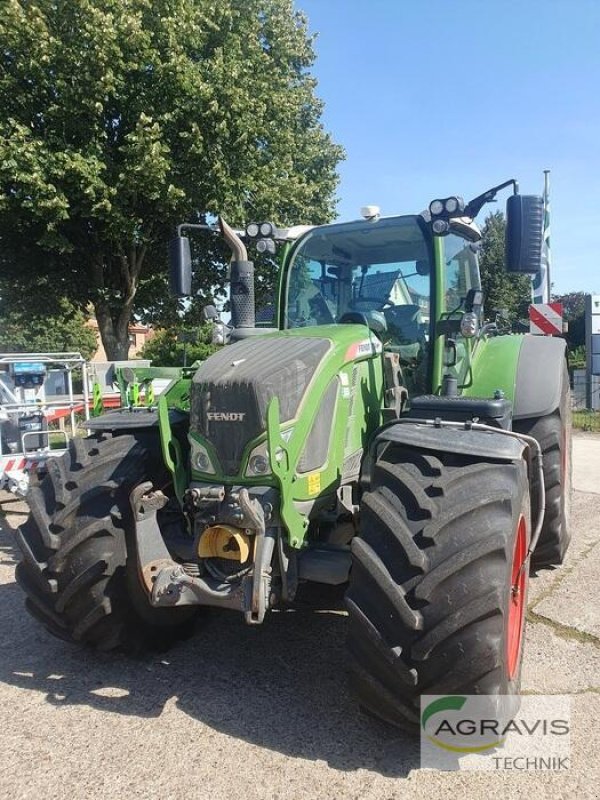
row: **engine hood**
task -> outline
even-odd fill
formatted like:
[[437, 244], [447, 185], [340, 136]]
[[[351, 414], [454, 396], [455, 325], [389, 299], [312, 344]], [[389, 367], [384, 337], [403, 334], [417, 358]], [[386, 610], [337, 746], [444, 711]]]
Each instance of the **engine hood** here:
[[337, 355], [330, 367], [332, 379], [343, 361], [373, 355], [377, 348], [370, 348], [371, 335], [362, 325], [336, 325], [313, 329], [305, 336], [301, 329], [290, 332], [283, 332], [247, 339], [225, 347], [202, 364], [194, 376], [191, 389], [191, 431], [199, 434], [213, 445], [224, 473], [232, 476], [238, 474], [241, 460], [246, 445], [266, 430], [266, 414], [270, 400], [276, 396], [279, 400], [281, 423], [289, 422], [298, 415], [300, 405], [318, 371], [329, 362], [329, 355]]

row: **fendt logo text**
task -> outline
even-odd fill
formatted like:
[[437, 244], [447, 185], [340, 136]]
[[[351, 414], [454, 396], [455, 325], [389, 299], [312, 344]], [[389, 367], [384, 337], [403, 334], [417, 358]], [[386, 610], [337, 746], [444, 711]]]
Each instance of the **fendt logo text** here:
[[223, 422], [242, 422], [246, 416], [245, 412], [207, 412], [207, 417], [208, 421]]

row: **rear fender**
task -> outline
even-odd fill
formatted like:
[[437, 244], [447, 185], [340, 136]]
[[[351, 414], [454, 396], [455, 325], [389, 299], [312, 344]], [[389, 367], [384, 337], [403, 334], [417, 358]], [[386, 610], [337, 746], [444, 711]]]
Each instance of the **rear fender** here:
[[563, 376], [564, 372], [563, 367], [567, 354], [566, 342], [560, 338], [545, 336], [525, 335], [523, 339], [517, 364], [513, 410], [513, 420], [542, 417], [552, 413], [558, 409], [560, 404]]

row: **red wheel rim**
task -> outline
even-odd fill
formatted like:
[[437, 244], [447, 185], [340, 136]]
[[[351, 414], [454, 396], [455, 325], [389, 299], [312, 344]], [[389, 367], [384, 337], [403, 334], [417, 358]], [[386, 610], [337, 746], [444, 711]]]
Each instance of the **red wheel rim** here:
[[524, 615], [525, 593], [528, 568], [522, 568], [527, 554], [527, 530], [525, 518], [521, 514], [518, 524], [512, 564], [507, 633], [507, 650], [508, 676], [511, 681], [517, 673], [520, 659], [524, 621]]

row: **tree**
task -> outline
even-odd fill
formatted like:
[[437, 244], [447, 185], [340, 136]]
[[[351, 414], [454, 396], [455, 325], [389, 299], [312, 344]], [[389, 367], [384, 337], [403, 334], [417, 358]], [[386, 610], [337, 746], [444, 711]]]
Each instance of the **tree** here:
[[528, 307], [531, 302], [531, 282], [528, 276], [508, 273], [505, 267], [505, 219], [502, 211], [497, 211], [486, 216], [482, 231], [482, 244], [480, 256], [480, 266], [482, 286], [484, 292], [486, 313], [489, 318], [495, 309], [506, 309], [511, 320], [528, 317]]
[[96, 334], [86, 323], [85, 315], [64, 298], [55, 309], [46, 308], [46, 312], [41, 314], [28, 314], [21, 309], [7, 308], [4, 302], [0, 302], [0, 352], [22, 353], [29, 352], [79, 352], [85, 359], [91, 359], [97, 348]]
[[[292, 0], [90, 0], [6, 0], [0, 18], [0, 234], [3, 272], [23, 293], [43, 284], [45, 295], [67, 296], [81, 308], [93, 305], [108, 358], [127, 358], [128, 325], [133, 314], [151, 314], [164, 306], [164, 280], [166, 243], [177, 223], [220, 213], [240, 227], [248, 221], [269, 219], [278, 224], [327, 221], [333, 215], [337, 165], [344, 154], [321, 126], [322, 105], [314, 94], [315, 82], [309, 71], [315, 57], [305, 18], [293, 9]], [[208, 296], [224, 284], [223, 249], [206, 241], [195, 253], [200, 267], [197, 289]]]
[[582, 292], [569, 292], [561, 295], [553, 295], [552, 299], [557, 302], [561, 302], [563, 306], [563, 315], [569, 326], [568, 332], [564, 335], [566, 340], [572, 353], [579, 348], [583, 349], [579, 357], [585, 354], [585, 320], [586, 293]]
[[179, 333], [192, 333], [198, 340], [184, 344], [179, 338], [177, 330], [172, 328], [159, 330], [145, 343], [140, 354], [143, 359], [150, 359], [156, 366], [182, 366], [184, 362], [184, 350], [186, 355], [187, 366], [191, 365], [196, 360], [203, 361], [218, 348], [211, 343], [211, 333], [210, 326], [204, 326], [200, 329], [180, 329]]

